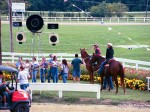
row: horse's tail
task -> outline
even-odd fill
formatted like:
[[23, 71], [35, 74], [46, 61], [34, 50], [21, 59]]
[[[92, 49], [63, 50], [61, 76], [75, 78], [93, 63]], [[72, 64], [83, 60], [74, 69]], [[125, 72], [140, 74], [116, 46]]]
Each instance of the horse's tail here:
[[124, 79], [125, 75], [123, 66], [120, 62], [119, 64], [119, 74], [121, 81], [121, 85], [125, 84], [124, 83]]

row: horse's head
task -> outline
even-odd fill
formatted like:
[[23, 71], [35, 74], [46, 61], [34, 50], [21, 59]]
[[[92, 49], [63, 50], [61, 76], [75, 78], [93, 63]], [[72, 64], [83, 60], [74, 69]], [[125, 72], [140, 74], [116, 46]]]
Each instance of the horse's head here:
[[89, 56], [87, 52], [85, 51], [85, 47], [84, 49], [80, 49], [81, 56], [83, 59], [88, 57]]

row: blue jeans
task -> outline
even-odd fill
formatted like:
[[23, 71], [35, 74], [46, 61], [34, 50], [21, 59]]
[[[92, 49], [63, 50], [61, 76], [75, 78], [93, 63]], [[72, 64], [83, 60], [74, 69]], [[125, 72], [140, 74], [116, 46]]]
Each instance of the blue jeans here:
[[32, 73], [32, 83], [36, 83], [36, 80], [38, 71], [37, 70], [33, 70]]
[[[115, 88], [114, 87], [112, 79], [112, 76], [108, 77], [109, 76], [105, 76], [103, 88], [106, 89], [108, 85], [110, 88], [111, 89]], [[109, 81], [109, 82], [108, 83], [108, 81]]]
[[50, 83], [50, 80], [52, 76], [52, 71], [53, 67], [50, 67], [48, 74], [48, 83]]
[[26, 90], [27, 88], [28, 86], [29, 88], [29, 84], [22, 84], [21, 86], [20, 84], [20, 87], [22, 90]]
[[44, 83], [46, 81], [46, 77], [47, 69], [43, 68], [41, 69], [40, 70], [40, 75], [41, 83]]
[[68, 74], [67, 73], [63, 73], [62, 77], [63, 81], [63, 83], [66, 83], [67, 82]]
[[53, 67], [52, 72], [53, 83], [58, 83], [58, 67]]
[[3, 92], [3, 95], [7, 97], [6, 98], [7, 103], [10, 103], [10, 97], [8, 92]]
[[109, 59], [106, 60], [101, 64], [99, 69], [98, 74], [101, 75], [103, 71], [106, 64], [108, 63]]

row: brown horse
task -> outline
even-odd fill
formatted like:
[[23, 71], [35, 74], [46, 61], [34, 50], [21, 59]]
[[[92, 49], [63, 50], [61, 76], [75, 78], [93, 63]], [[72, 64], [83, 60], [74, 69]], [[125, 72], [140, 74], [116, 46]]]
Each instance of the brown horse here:
[[[126, 94], [124, 81], [125, 73], [124, 75], [124, 70], [122, 65], [119, 61], [111, 60], [109, 62], [109, 66], [105, 66], [103, 73], [101, 75], [105, 74], [105, 75], [109, 73], [111, 75], [112, 75], [116, 85], [116, 95], [118, 92], [118, 75], [120, 77], [121, 81], [121, 85], [123, 86], [124, 94]], [[105, 58], [100, 56], [101, 57], [94, 55], [93, 56], [91, 60], [91, 63], [98, 62], [96, 63], [100, 64], [105, 61]], [[101, 82], [103, 85], [103, 80]]]
[[[98, 62], [97, 60], [97, 65], [93, 66], [92, 65], [91, 60], [91, 56], [89, 55], [88, 54], [85, 50], [86, 49], [80, 49], [81, 53], [82, 60], [83, 58], [85, 63], [86, 63], [86, 69], [88, 70], [90, 77], [90, 83], [94, 84], [94, 71], [97, 71], [98, 70], [100, 65], [105, 59], [104, 58], [100, 58]], [[103, 77], [105, 76], [109, 77], [110, 75], [110, 71], [109, 73], [108, 67], [105, 67], [105, 69], [100, 77], [101, 77], [101, 85], [103, 86]], [[101, 87], [101, 92], [103, 88], [103, 87]], [[110, 87], [109, 90], [110, 92]]]
[[88, 70], [90, 77], [90, 83], [93, 84], [94, 84], [94, 74], [93, 76], [94, 71], [90, 62], [90, 57], [85, 50], [86, 49], [80, 49], [81, 53], [81, 58], [85, 60], [84, 61], [86, 64], [86, 69]]
[[[116, 93], [118, 93], [118, 80], [117, 76], [120, 76], [122, 85], [123, 85], [124, 90], [124, 94], [125, 94], [125, 90], [124, 79], [124, 72], [123, 67], [121, 63], [117, 61], [112, 61], [114, 62], [110, 62], [109, 66], [106, 66], [103, 71], [104, 72], [100, 75], [101, 77], [101, 85], [102, 85], [101, 89], [102, 91], [103, 83], [103, 78], [104, 76], [108, 76], [112, 75], [114, 80], [115, 80], [116, 86]], [[99, 57], [95, 55], [94, 54], [91, 60], [90, 57], [85, 50], [86, 49], [80, 49], [81, 53], [81, 56], [84, 60], [86, 64], [86, 67], [90, 75], [90, 82], [93, 83], [94, 83], [94, 75], [93, 77], [94, 71], [97, 71], [98, 70], [100, 65], [101, 65], [101, 63], [105, 61], [105, 58], [101, 57], [101, 56]], [[97, 62], [97, 65], [93, 67], [92, 67], [91, 63], [95, 63], [93, 62]], [[110, 91], [110, 88], [109, 89]]]

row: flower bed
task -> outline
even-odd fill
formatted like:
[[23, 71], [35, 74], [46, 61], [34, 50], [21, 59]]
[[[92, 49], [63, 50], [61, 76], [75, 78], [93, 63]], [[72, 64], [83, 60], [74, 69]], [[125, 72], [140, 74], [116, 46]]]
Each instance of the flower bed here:
[[[129, 88], [137, 90], [147, 90], [147, 81], [146, 77], [150, 77], [150, 71], [142, 70], [137, 70], [129, 68], [124, 68], [125, 74], [125, 81], [124, 79], [126, 87]], [[83, 64], [81, 67], [81, 80], [86, 81], [90, 81], [90, 76], [89, 76], [85, 66]], [[95, 71], [94, 81], [97, 83], [100, 83], [101, 79], [97, 74]], [[4, 73], [4, 77], [6, 80], [10, 80], [11, 76], [9, 73], [5, 72]], [[70, 71], [69, 75], [68, 80], [72, 80], [73, 78], [71, 72], [72, 74], [72, 67], [70, 67]], [[119, 77], [118, 80], [119, 86], [121, 86], [121, 82]], [[38, 73], [38, 77], [39, 79], [39, 75]], [[11, 66], [13, 65], [8, 65]], [[60, 78], [61, 80], [61, 77]]]
[[[140, 90], [144, 91], [147, 90], [147, 85], [144, 81], [136, 79], [130, 79], [126, 78], [124, 79], [125, 85], [126, 88], [130, 88], [136, 90]], [[85, 81], [89, 81], [90, 79], [89, 75], [81, 75], [81, 80]], [[96, 77], [95, 75], [94, 80], [96, 83], [100, 83], [101, 82], [101, 78], [100, 77]], [[118, 82], [120, 88], [121, 86], [121, 81], [119, 77], [118, 76]], [[114, 83], [115, 85], [115, 82]]]

